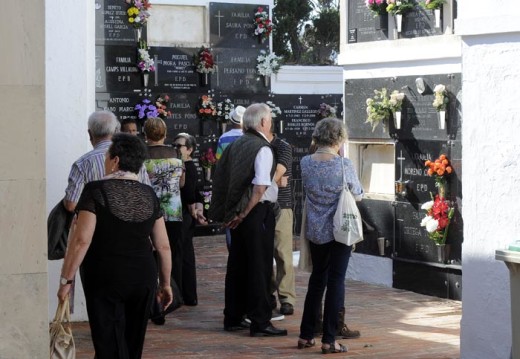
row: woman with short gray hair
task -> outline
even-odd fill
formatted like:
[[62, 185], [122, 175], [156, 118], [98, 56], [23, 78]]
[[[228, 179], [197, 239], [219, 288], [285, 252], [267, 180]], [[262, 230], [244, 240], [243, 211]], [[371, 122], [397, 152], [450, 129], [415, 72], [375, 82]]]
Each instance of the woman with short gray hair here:
[[298, 345], [299, 349], [315, 346], [314, 331], [319, 314], [323, 294], [326, 288], [323, 322], [322, 350], [323, 354], [346, 352], [348, 347], [335, 342], [338, 320], [338, 313], [344, 302], [345, 286], [345, 276], [352, 247], [335, 241], [333, 233], [333, 219], [343, 187], [343, 175], [351, 193], [360, 201], [363, 190], [351, 161], [338, 155], [340, 149], [347, 138], [346, 128], [341, 120], [333, 118], [326, 118], [317, 123], [313, 132], [312, 139], [317, 148], [314, 154], [306, 156], [300, 162], [303, 186], [306, 194], [306, 217], [305, 238], [309, 241], [309, 245], [313, 268], [309, 280], [300, 330]]

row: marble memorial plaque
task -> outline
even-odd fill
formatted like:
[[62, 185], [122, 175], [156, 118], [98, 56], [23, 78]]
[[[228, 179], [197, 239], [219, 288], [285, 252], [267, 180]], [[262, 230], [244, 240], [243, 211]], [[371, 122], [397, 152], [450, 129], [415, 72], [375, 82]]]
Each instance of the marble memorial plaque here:
[[[96, 45], [124, 45], [128, 46], [137, 43], [137, 37], [136, 32], [132, 25], [128, 22], [127, 10], [128, 6], [125, 1], [119, 0], [95, 0], [95, 22], [96, 26], [95, 35], [95, 41]], [[146, 38], [146, 26], [142, 31], [143, 38]]]
[[348, 43], [363, 42], [384, 40], [388, 40], [388, 34], [384, 31], [380, 30], [376, 30], [375, 25], [376, 20], [371, 11], [367, 8], [365, 0], [348, 0], [348, 20], [347, 39]]
[[122, 46], [96, 46], [96, 52], [95, 56], [96, 66], [96, 75], [95, 82], [96, 92], [122, 92], [133, 91], [142, 87], [142, 75], [136, 65], [137, 57], [136, 47]]
[[195, 65], [193, 61], [193, 56], [196, 52], [196, 49], [189, 48], [169, 47], [151, 47], [150, 52], [156, 64], [156, 71], [157, 75], [153, 77], [153, 85], [155, 90], [170, 92], [199, 92], [199, 78], [200, 74], [195, 71]]

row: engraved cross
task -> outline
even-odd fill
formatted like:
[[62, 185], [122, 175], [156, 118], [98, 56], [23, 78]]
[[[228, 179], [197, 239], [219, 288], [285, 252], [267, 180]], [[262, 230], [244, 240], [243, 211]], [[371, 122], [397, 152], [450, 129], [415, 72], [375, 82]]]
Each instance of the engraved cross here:
[[213, 16], [217, 18], [218, 22], [218, 36], [220, 39], [221, 35], [221, 18], [225, 17], [222, 15], [221, 14], [220, 10], [219, 10], [217, 15]]
[[397, 157], [397, 159], [400, 163], [400, 176], [399, 180], [402, 180], [403, 168], [403, 162], [405, 159], [402, 154], [402, 151], [400, 151], [400, 155], [401, 156]]

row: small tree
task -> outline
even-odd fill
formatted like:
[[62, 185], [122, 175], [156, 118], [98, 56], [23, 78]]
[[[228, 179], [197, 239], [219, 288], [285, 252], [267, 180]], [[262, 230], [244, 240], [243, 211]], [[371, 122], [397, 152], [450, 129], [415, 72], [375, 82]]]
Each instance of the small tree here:
[[286, 63], [299, 63], [301, 58], [303, 49], [300, 34], [305, 22], [309, 20], [311, 12], [313, 9], [311, 5], [308, 1], [294, 0], [275, 0], [275, 6], [273, 12], [275, 27], [273, 39], [274, 52], [284, 57]]

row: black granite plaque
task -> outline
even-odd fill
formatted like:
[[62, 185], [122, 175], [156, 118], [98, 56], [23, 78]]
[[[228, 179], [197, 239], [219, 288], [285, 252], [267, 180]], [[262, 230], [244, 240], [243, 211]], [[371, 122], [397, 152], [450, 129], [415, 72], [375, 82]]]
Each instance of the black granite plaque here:
[[[393, 78], [350, 79], [345, 82], [345, 116], [351, 139], [404, 139], [444, 140], [460, 138], [460, 123], [461, 115], [460, 106], [461, 78], [460, 74], [445, 74], [443, 75], [422, 75]], [[401, 129], [396, 129], [392, 116], [383, 124], [379, 124], [373, 132], [370, 124], [366, 122], [366, 99], [374, 97], [374, 90], [380, 90], [385, 87], [389, 94], [395, 89], [405, 94], [402, 111]], [[439, 127], [439, 114], [433, 106], [434, 96], [433, 90], [437, 84], [444, 84], [448, 92], [449, 104], [446, 113], [447, 122], [445, 130]], [[416, 81], [421, 81], [426, 85], [423, 93], [418, 92]]]
[[108, 110], [114, 113], [120, 121], [128, 119], [138, 120], [137, 113], [134, 109], [135, 105], [141, 102], [145, 97], [151, 101], [154, 101], [150, 92], [138, 91], [133, 93], [124, 92], [118, 93], [96, 93], [96, 110]]
[[[136, 66], [137, 56], [137, 52], [136, 47], [122, 46], [96, 46], [96, 78], [95, 80], [96, 92], [131, 92], [139, 89], [143, 87], [142, 80], [142, 75]], [[153, 72], [149, 75], [153, 78]]]
[[[259, 5], [246, 4], [224, 3], [215, 3], [211, 2], [209, 7], [210, 27], [210, 41], [213, 47], [224, 48], [232, 48], [249, 49], [253, 48], [260, 49], [269, 49], [269, 44], [268, 38], [261, 43], [254, 33], [255, 28], [254, 19], [254, 15]], [[264, 10], [269, 14], [269, 6], [262, 5]]]
[[348, 22], [347, 37], [348, 43], [363, 42], [383, 40], [389, 39], [387, 32], [380, 30], [376, 30], [375, 22], [377, 20], [368, 8], [367, 8], [365, 0], [348, 0]]
[[[124, 0], [96, 0], [95, 5], [96, 41], [96, 45], [131, 45], [137, 43], [137, 38], [136, 31], [128, 21], [127, 10], [128, 6]], [[142, 37], [146, 39], [146, 26], [142, 31]]]
[[198, 135], [200, 130], [200, 121], [201, 121], [197, 115], [197, 107], [200, 94], [180, 93], [169, 93], [170, 99], [168, 106], [168, 110], [172, 113], [165, 120], [167, 127], [167, 142], [169, 143], [179, 133], [186, 132], [194, 136]]
[[218, 66], [217, 72], [212, 75], [211, 88], [220, 91], [228, 93], [248, 90], [253, 94], [268, 94], [269, 88], [264, 85], [262, 76], [259, 75], [256, 68], [257, 64], [257, 58], [259, 54], [259, 50], [253, 49], [215, 49], [214, 54], [216, 62]]
[[422, 37], [427, 36], [442, 35], [442, 9], [441, 12], [441, 20], [438, 27], [436, 27], [435, 15], [433, 10], [428, 10], [418, 5], [416, 5], [413, 11], [410, 12], [403, 16], [402, 21], [402, 31], [400, 35], [401, 37], [406, 38]]
[[156, 64], [156, 75], [153, 79], [153, 84], [154, 90], [173, 92], [200, 92], [199, 83], [199, 73], [195, 72], [195, 65], [193, 61], [193, 56], [198, 50], [191, 48], [169, 47], [151, 47], [150, 52]]

